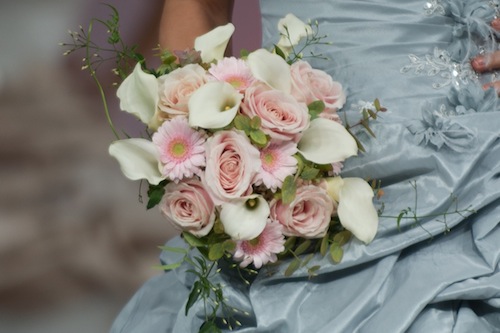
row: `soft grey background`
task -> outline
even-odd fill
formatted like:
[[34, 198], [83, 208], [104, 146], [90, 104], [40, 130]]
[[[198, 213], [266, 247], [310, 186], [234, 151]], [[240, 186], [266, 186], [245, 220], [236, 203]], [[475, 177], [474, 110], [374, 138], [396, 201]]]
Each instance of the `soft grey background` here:
[[[116, 314], [139, 286], [158, 271], [154, 268], [159, 252], [157, 247], [174, 234], [156, 210], [146, 211], [144, 205], [138, 202], [139, 183], [129, 181], [122, 176], [116, 163], [107, 154], [107, 147], [113, 137], [106, 123], [98, 95], [87, 74], [79, 71], [81, 54], [63, 58], [59, 42], [71, 42], [67, 30], [77, 30], [81, 23], [85, 28], [90, 17], [106, 18], [110, 12], [97, 1], [73, 0], [21, 0], [0, 3], [0, 312], [0, 332], [21, 333], [106, 332]], [[156, 39], [157, 14], [162, 1], [154, 0], [146, 2], [116, 0], [107, 2], [116, 4], [122, 16], [123, 32], [131, 42], [138, 42], [146, 52]], [[251, 50], [259, 46], [258, 6], [256, 0], [236, 0], [235, 22], [238, 27], [233, 49], [247, 48]], [[115, 112], [118, 126], [134, 126], [136, 122]], [[103, 82], [111, 84], [111, 76], [103, 75]], [[116, 103], [111, 102], [111, 107], [116, 110]]]

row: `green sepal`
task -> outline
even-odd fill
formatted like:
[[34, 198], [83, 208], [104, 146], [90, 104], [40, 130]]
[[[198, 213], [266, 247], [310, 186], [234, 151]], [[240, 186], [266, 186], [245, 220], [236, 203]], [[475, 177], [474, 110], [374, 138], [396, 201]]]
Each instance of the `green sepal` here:
[[285, 60], [287, 60], [287, 57], [283, 51], [275, 44], [274, 47], [274, 52]]

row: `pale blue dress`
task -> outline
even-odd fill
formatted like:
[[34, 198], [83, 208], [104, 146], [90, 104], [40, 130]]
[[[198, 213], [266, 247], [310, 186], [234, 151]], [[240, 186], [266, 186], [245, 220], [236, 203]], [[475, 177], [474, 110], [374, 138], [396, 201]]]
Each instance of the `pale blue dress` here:
[[[225, 275], [218, 276], [227, 286], [224, 290], [231, 304], [251, 313], [249, 317], [239, 316], [244, 327], [238, 332], [314, 332], [318, 333], [345, 332], [385, 333], [389, 332], [462, 333], [500, 332], [500, 114], [495, 91], [482, 91], [481, 84], [491, 79], [490, 75], [476, 76], [469, 64], [469, 57], [496, 47], [488, 24], [496, 14], [496, 1], [474, 0], [261, 0], [264, 44], [267, 48], [277, 41], [276, 22], [289, 12], [304, 20], [318, 20], [321, 32], [326, 33], [333, 46], [322, 46], [316, 50], [331, 60], [313, 60], [314, 66], [325, 69], [345, 87], [348, 97], [344, 110], [350, 119], [357, 118], [359, 101], [372, 101], [377, 97], [389, 111], [372, 125], [376, 139], [359, 134], [368, 152], [346, 162], [343, 175], [381, 179], [385, 193], [381, 200], [385, 205], [384, 216], [397, 216], [401, 210], [410, 208], [421, 216], [471, 208], [477, 213], [452, 214], [418, 220], [402, 220], [398, 230], [396, 218], [382, 217], [376, 239], [367, 246], [352, 240], [346, 247], [341, 264], [333, 265], [327, 259], [315, 258], [322, 267], [317, 277], [309, 280], [306, 271], [297, 271], [292, 278], [284, 278], [282, 271], [270, 276], [263, 270], [248, 290], [236, 280], [227, 280]], [[117, 318], [111, 331], [125, 333], [196, 332], [202, 323], [203, 305], [198, 304], [185, 316], [184, 307], [193, 279], [184, 268], [153, 278], [139, 290]], [[171, 254], [162, 254], [162, 260], [168, 264], [177, 260]], [[174, 239], [170, 245], [182, 245], [182, 241]]]

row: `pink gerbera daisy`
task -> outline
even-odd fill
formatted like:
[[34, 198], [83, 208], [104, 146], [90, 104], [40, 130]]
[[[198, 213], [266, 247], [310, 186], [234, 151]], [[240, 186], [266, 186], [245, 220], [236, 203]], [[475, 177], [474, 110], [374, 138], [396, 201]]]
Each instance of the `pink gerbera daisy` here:
[[293, 156], [297, 151], [297, 144], [291, 141], [287, 141], [285, 142], [271, 142], [266, 148], [262, 149], [260, 154], [261, 164], [261, 169], [259, 172], [257, 182], [258, 184], [263, 183], [266, 187], [274, 192], [282, 186], [283, 182], [286, 177], [295, 173], [297, 169], [297, 161]]
[[244, 60], [233, 57], [227, 57], [229, 58], [224, 58], [216, 63], [211, 65], [210, 69], [208, 71], [216, 80], [220, 81], [224, 81], [229, 83], [237, 90], [241, 92], [251, 85], [255, 80], [252, 74], [250, 69]]
[[255, 239], [243, 241], [237, 241], [236, 248], [233, 258], [238, 261], [241, 261], [240, 266], [241, 268], [247, 267], [251, 262], [258, 269], [269, 262], [277, 262], [277, 254], [284, 251], [284, 246], [285, 240], [282, 232], [283, 227], [280, 223], [272, 222], [269, 219], [261, 234]]
[[165, 121], [155, 134], [153, 135], [152, 140], [159, 150], [159, 157], [161, 164], [161, 171], [164, 176], [176, 182], [184, 178], [189, 178], [201, 172], [201, 167], [205, 166], [205, 149], [204, 145], [206, 138], [205, 134], [190, 127], [185, 117], [176, 117], [169, 121]]

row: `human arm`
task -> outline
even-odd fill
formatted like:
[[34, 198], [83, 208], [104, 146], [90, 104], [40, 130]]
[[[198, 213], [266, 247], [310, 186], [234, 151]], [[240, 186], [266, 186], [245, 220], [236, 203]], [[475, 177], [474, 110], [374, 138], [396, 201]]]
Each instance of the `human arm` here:
[[171, 50], [183, 50], [193, 47], [195, 38], [205, 33], [218, 26], [228, 23], [231, 19], [233, 0], [165, 0], [160, 22], [159, 39], [160, 47]]

